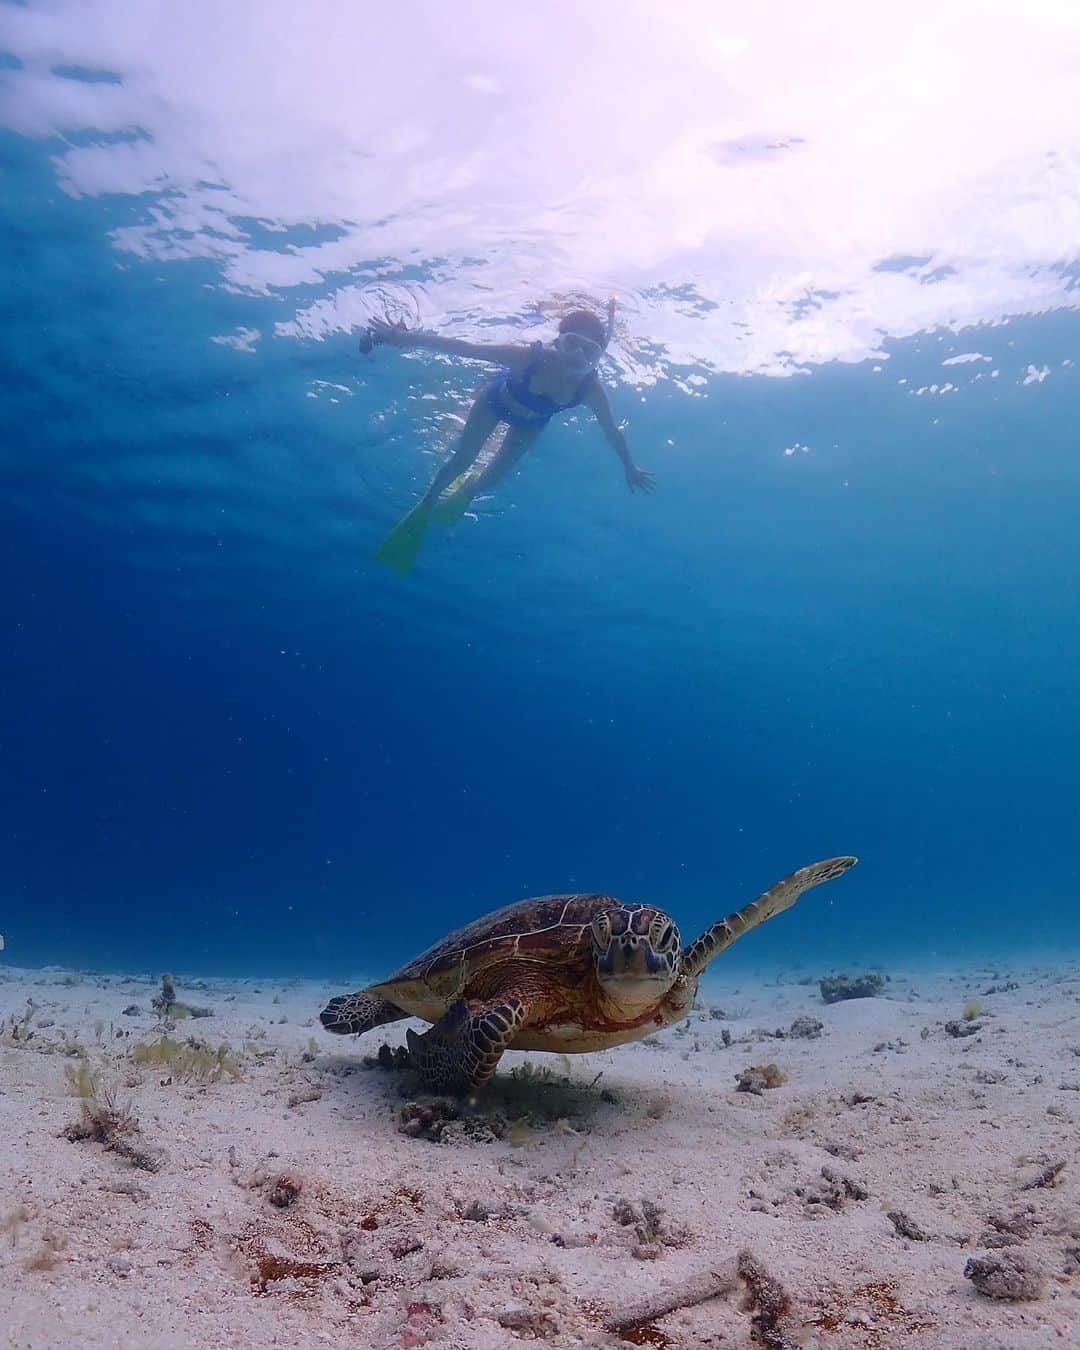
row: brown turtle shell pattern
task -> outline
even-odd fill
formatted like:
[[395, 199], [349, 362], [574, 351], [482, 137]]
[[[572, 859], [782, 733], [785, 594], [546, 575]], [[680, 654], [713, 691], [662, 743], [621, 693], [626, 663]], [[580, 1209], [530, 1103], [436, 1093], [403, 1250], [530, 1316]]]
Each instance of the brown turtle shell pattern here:
[[596, 915], [617, 906], [630, 912], [639, 909], [654, 913], [656, 907], [624, 902], [604, 893], [554, 895], [524, 900], [493, 911], [440, 940], [374, 987], [392, 998], [394, 986], [418, 980], [444, 996], [464, 986], [481, 971], [494, 964], [512, 960], [516, 956], [557, 968], [583, 964], [591, 953], [592, 941], [589, 925]]

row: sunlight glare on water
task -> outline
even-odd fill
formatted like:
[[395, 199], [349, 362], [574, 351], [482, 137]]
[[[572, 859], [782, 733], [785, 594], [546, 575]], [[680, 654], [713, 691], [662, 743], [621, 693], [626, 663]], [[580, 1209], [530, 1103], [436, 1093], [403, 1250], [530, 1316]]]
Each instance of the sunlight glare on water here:
[[1078, 239], [1077, 134], [1071, 108], [1080, 17], [1072, 6], [1004, 4], [910, 5], [899, 18], [853, 2], [809, 10], [778, 0], [752, 8], [682, 3], [665, 16], [649, 3], [547, 6], [508, 17], [500, 4], [398, 5], [372, 16], [347, 5], [55, 3], [5, 9], [6, 48], [18, 64], [6, 76], [1, 120], [24, 137], [56, 138], [51, 159], [62, 190], [77, 197], [125, 196], [134, 207], [109, 236], [120, 259], [211, 261], [230, 290], [276, 296], [285, 306], [269, 330], [221, 335], [239, 344], [346, 330], [388, 303], [414, 318], [498, 337], [556, 293], [617, 291], [637, 336], [620, 355], [645, 382], [687, 365], [734, 372], [791, 370], [835, 359], [855, 361], [883, 352], [883, 342], [940, 325], [959, 327], [1070, 303], [1069, 261]]

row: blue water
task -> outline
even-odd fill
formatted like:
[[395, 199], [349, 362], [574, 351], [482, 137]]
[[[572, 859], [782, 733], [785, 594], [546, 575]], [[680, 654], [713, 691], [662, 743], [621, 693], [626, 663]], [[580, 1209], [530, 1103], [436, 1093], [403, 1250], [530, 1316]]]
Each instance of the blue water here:
[[[632, 496], [597, 428], [581, 413], [555, 424], [515, 477], [452, 531], [432, 532], [414, 574], [403, 580], [371, 561], [375, 545], [428, 482], [483, 371], [474, 364], [355, 348], [353, 323], [297, 323], [351, 285], [419, 311], [428, 327], [471, 337], [553, 333], [562, 273], [541, 266], [514, 288], [483, 281], [483, 246], [427, 257], [387, 225], [385, 251], [265, 283], [239, 284], [236, 257], [250, 250], [288, 262], [342, 237], [346, 217], [280, 221], [225, 212], [243, 243], [218, 255], [176, 241], [236, 238], [197, 221], [172, 231], [173, 253], [133, 251], [122, 235], [175, 201], [175, 184], [73, 192], [61, 166], [72, 146], [114, 146], [128, 133], [71, 115], [64, 133], [20, 126], [9, 85], [0, 151], [0, 343], [5, 433], [0, 450], [0, 680], [0, 926], [11, 963], [210, 973], [377, 974], [476, 914], [531, 894], [594, 889], [664, 904], [690, 936], [800, 864], [839, 852], [859, 853], [861, 866], [749, 938], [723, 959], [779, 969], [1075, 951], [1080, 941], [1076, 766], [1080, 761], [1080, 469], [1076, 440], [1080, 330], [1065, 256], [1044, 260], [1066, 280], [1055, 304], [1018, 299], [1004, 318], [877, 333], [865, 352], [740, 371], [690, 352], [698, 310], [681, 304], [686, 356], [652, 335], [669, 271], [622, 281], [573, 273], [599, 308], [613, 285], [620, 294], [619, 331], [605, 381], [638, 461], [658, 475], [654, 498]], [[126, 85], [83, 40], [42, 82], [44, 101], [68, 85]], [[25, 26], [5, 42], [9, 81], [32, 68]], [[911, 255], [876, 259], [886, 275], [928, 270], [914, 242]], [[456, 309], [430, 300], [440, 285], [466, 297]]]

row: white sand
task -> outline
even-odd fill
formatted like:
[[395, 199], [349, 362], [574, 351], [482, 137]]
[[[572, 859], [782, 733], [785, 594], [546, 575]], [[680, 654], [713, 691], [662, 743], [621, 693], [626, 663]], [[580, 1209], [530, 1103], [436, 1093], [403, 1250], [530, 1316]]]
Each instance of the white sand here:
[[[132, 1046], [158, 1037], [149, 980], [0, 969], [0, 1138], [0, 1344], [6, 1347], [459, 1347], [480, 1350], [536, 1339], [560, 1347], [628, 1344], [602, 1328], [607, 1313], [726, 1264], [746, 1247], [792, 1298], [773, 1345], [993, 1350], [1080, 1346], [1080, 1131], [1080, 965], [894, 977], [882, 997], [824, 1006], [815, 987], [716, 977], [687, 1026], [601, 1056], [529, 1058], [578, 1084], [508, 1082], [511, 1054], [469, 1123], [528, 1114], [535, 1123], [494, 1141], [458, 1134], [438, 1144], [399, 1131], [399, 1108], [416, 1094], [406, 1073], [360, 1067], [363, 1053], [403, 1040], [405, 1022], [355, 1042], [325, 1035], [315, 1017], [332, 988], [269, 981], [178, 983], [177, 997], [214, 1008], [213, 1018], [178, 1022], [175, 1034], [233, 1046], [242, 1077], [207, 1083], [175, 1081], [166, 1070], [133, 1066]], [[70, 1142], [61, 1131], [81, 1113], [64, 1072], [80, 1063], [62, 1050], [76, 1038], [103, 1085], [115, 1085], [140, 1122], [142, 1142], [166, 1152], [160, 1171], [144, 1171], [94, 1141]], [[1032, 1206], [1016, 1252], [1044, 1278], [1035, 1300], [991, 1301], [963, 1274], [993, 1216], [1006, 1218]], [[751, 1316], [738, 1291], [662, 1317], [633, 1343], [682, 1347], [751, 1346]], [[614, 1214], [620, 1199], [661, 1204], [663, 1233], [651, 1244]], [[982, 996], [982, 1031], [962, 1040], [944, 1031], [970, 998], [1012, 979], [1018, 989]], [[790, 1077], [760, 1096], [734, 1090], [738, 1070], [772, 1060]], [[753, 1039], [806, 1013], [825, 1024], [820, 1039]], [[294, 1203], [278, 1208], [269, 1198], [281, 1173], [302, 1184]], [[899, 1236], [888, 1211], [902, 1211], [929, 1236], [923, 1241]], [[1066, 1164], [1052, 1186], [1019, 1189], [1058, 1160]], [[11, 1025], [32, 999], [35, 1014], [13, 1041]], [[843, 1177], [866, 1188], [865, 1200], [845, 1193]]]

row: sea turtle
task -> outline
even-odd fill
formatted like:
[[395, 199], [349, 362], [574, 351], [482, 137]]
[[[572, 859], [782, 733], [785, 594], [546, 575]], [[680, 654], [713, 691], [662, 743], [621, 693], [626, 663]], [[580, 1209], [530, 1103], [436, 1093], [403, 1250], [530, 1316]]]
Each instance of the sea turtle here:
[[333, 998], [319, 1017], [329, 1032], [360, 1035], [378, 1026], [412, 1016], [434, 1023], [425, 1033], [407, 1032], [410, 1062], [429, 1089], [469, 1093], [485, 1084], [506, 1049], [586, 1053], [632, 1041], [682, 1019], [691, 1007], [699, 977], [710, 960], [744, 933], [792, 905], [803, 891], [845, 873], [857, 859], [842, 855], [801, 868], [728, 917], [711, 926], [683, 951], [677, 926], [665, 912], [646, 903], [628, 903], [604, 894], [557, 895], [524, 900], [489, 914], [444, 938], [385, 980], [351, 994]]

